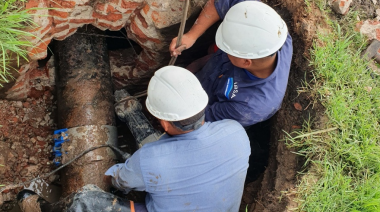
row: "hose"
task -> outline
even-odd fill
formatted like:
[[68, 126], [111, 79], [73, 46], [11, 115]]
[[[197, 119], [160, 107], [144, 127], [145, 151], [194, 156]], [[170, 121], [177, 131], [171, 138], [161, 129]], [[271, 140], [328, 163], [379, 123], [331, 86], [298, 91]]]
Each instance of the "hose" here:
[[131, 155], [122, 151], [118, 148], [112, 145], [108, 144], [103, 144], [105, 145], [95, 146], [97, 147], [92, 147], [84, 151], [66, 163], [54, 170], [48, 173], [38, 177], [34, 178], [31, 180], [21, 183], [8, 185], [0, 189], [0, 194], [6, 190], [9, 190], [21, 187], [34, 181], [38, 179], [44, 179], [50, 176], [67, 166], [87, 153], [100, 148], [107, 147], [111, 148], [113, 150], [121, 155], [123, 159], [124, 160], [128, 159]]

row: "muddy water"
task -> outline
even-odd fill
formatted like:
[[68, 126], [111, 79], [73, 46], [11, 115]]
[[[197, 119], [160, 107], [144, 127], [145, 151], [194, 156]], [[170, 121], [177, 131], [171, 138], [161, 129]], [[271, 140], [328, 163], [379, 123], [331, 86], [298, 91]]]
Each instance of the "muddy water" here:
[[[28, 187], [24, 187], [24, 189], [28, 189], [33, 191], [46, 200], [51, 203], [57, 202], [59, 199], [62, 193], [62, 191], [61, 187], [54, 185], [49, 184], [43, 180], [42, 179], [38, 179], [30, 184]], [[9, 212], [22, 212], [19, 206], [17, 205]]]

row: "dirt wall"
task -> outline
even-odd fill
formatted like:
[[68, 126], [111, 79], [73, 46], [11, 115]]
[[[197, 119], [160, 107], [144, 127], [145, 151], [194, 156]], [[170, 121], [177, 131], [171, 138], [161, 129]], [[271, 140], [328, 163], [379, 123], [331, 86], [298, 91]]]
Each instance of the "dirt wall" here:
[[[256, 212], [289, 211], [297, 205], [294, 199], [294, 191], [296, 187], [297, 178], [297, 174], [304, 162], [303, 159], [294, 154], [295, 149], [289, 149], [284, 140], [284, 131], [289, 132], [301, 128], [303, 122], [309, 118], [319, 116], [318, 114], [323, 113], [323, 108], [320, 106], [311, 107], [307, 94], [296, 92], [302, 85], [302, 80], [308, 80], [310, 76], [310, 68], [307, 60], [312, 41], [319, 29], [317, 23], [322, 21], [321, 15], [318, 9], [312, 6], [312, 12], [306, 12], [306, 6], [303, 0], [278, 0], [274, 1], [268, 0], [264, 1], [275, 8], [287, 23], [291, 35], [293, 39], [293, 47], [294, 49], [290, 74], [287, 91], [281, 109], [272, 120], [270, 155], [267, 168], [263, 175], [260, 185], [254, 190], [259, 190], [255, 195], [255, 199], [249, 207], [249, 212]], [[295, 108], [294, 104], [299, 104], [302, 108]], [[258, 181], [251, 184], [257, 186]]]

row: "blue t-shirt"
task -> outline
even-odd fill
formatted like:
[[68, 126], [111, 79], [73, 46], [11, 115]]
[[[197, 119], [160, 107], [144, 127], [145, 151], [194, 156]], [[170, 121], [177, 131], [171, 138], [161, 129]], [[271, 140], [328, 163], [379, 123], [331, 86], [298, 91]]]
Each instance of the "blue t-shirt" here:
[[242, 196], [250, 152], [249, 140], [243, 127], [237, 122], [233, 120], [224, 120], [211, 123], [207, 121], [200, 129], [185, 134], [173, 136], [165, 135], [159, 140], [145, 145], [137, 151], [123, 164], [114, 165], [105, 173], [114, 177], [114, 185], [122, 190], [134, 189], [147, 192], [146, 205], [148, 211], [161, 212], [171, 212], [192, 211], [207, 212], [238, 211]]
[[[232, 119], [236, 120], [244, 126], [249, 126], [253, 124], [267, 120], [279, 110], [286, 90], [290, 68], [293, 50], [292, 45], [292, 37], [288, 34], [287, 38], [281, 49], [277, 53], [277, 61], [275, 70], [270, 76], [264, 79], [259, 78], [253, 79], [254, 77], [247, 75], [246, 70], [233, 65], [228, 58], [226, 53], [220, 50], [215, 53], [201, 70], [196, 75], [209, 97], [209, 102], [206, 111], [206, 121], [213, 121], [225, 119]], [[223, 19], [229, 8], [244, 0], [215, 0], [215, 7], [221, 19]]]

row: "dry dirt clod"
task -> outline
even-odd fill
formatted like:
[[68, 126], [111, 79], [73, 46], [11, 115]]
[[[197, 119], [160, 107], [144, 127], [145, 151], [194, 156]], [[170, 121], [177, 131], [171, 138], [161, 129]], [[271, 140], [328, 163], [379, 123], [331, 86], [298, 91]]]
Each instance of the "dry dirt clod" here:
[[339, 14], [346, 15], [349, 10], [350, 5], [352, 2], [352, 0], [333, 0], [332, 3], [332, 8], [334, 11], [335, 12]]
[[294, 103], [294, 108], [299, 111], [302, 111], [303, 109], [303, 108], [300, 103]]

